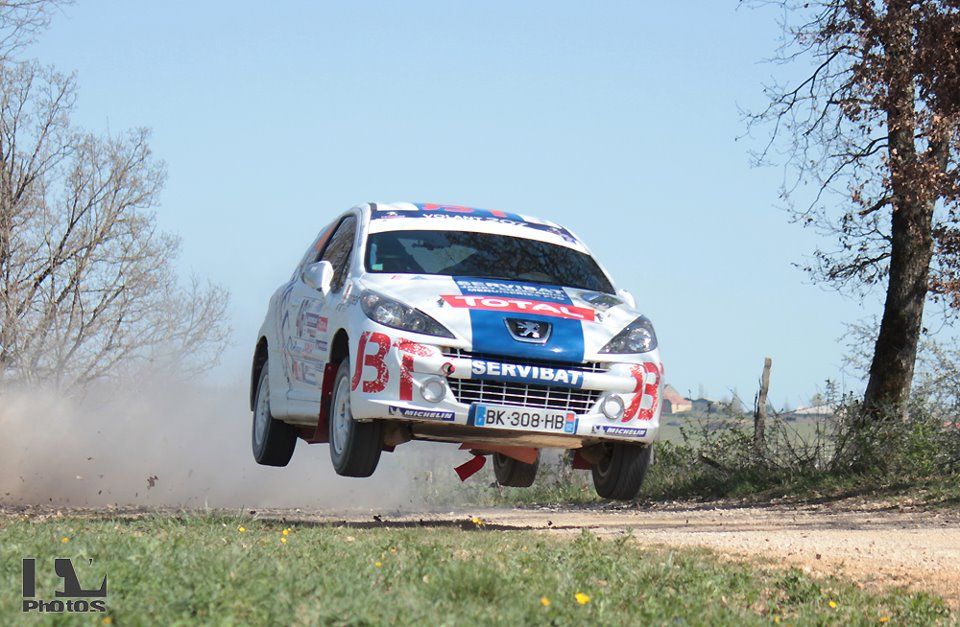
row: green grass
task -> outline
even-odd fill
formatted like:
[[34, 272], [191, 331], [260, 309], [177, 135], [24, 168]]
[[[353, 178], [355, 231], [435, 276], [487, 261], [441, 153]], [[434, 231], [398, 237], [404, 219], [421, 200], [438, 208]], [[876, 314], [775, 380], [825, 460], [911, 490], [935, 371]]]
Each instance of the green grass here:
[[[38, 520], [0, 518], [0, 621], [7, 624], [20, 621], [20, 558], [38, 557], [38, 592], [51, 598], [56, 585], [51, 561], [56, 556], [73, 558], [82, 584], [92, 586], [104, 573], [109, 576], [108, 615], [114, 625], [211, 623], [244, 624], [640, 624], [659, 623], [739, 625], [746, 624], [877, 624], [883, 616], [898, 624], [925, 624], [950, 620], [944, 604], [933, 596], [896, 590], [869, 593], [841, 580], [815, 580], [798, 571], [724, 562], [704, 551], [654, 549], [633, 538], [601, 539], [586, 533], [567, 537], [493, 528], [464, 521], [462, 525], [403, 528], [375, 528], [290, 525], [284, 537], [282, 524], [232, 517], [188, 515], [178, 518], [157, 515], [138, 520], [102, 520], [67, 517]], [[82, 617], [85, 624], [102, 624], [103, 614]], [[589, 603], [577, 603], [576, 593], [589, 595]], [[33, 616], [31, 622], [58, 618]]]

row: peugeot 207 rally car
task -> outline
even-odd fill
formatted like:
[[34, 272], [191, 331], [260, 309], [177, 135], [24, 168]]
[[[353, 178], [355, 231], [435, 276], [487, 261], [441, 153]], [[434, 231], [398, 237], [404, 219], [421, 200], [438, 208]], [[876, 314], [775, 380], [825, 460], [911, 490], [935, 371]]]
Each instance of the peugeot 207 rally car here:
[[290, 277], [272, 296], [255, 350], [251, 379], [252, 439], [254, 457], [260, 464], [283, 466], [290, 461], [298, 437], [309, 443], [328, 443], [333, 466], [340, 475], [363, 477], [373, 474], [382, 452], [412, 439], [459, 443], [477, 456], [458, 469], [462, 479], [492, 455], [496, 479], [504, 486], [529, 486], [534, 479], [543, 447], [573, 449], [573, 467], [591, 469], [597, 492], [606, 498], [629, 499], [638, 494], [659, 428], [661, 367], [655, 332], [627, 292], [618, 290], [579, 238], [555, 223], [505, 212], [436, 204], [369, 204], [353, 207], [328, 225], [313, 242]]

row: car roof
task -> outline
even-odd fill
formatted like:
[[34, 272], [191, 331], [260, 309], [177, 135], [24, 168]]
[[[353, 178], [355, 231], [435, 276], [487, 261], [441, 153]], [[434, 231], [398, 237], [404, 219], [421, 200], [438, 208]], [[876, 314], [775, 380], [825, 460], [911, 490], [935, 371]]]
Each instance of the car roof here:
[[370, 231], [429, 229], [464, 229], [508, 234], [561, 243], [584, 250], [586, 246], [569, 230], [555, 222], [517, 213], [455, 205], [432, 203], [393, 202], [389, 203], [368, 203]]

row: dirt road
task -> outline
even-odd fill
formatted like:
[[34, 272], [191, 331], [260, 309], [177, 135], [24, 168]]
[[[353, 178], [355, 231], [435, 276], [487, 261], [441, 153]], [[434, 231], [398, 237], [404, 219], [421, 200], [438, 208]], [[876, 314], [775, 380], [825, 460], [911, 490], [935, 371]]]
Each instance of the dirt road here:
[[675, 505], [641, 509], [530, 509], [463, 510], [442, 513], [370, 514], [335, 515], [330, 513], [277, 510], [257, 512], [257, 516], [295, 521], [362, 526], [468, 526], [472, 517], [479, 517], [488, 529], [531, 529], [559, 535], [577, 533], [584, 528], [600, 535], [632, 534], [641, 544], [707, 547], [734, 559], [756, 559], [775, 566], [797, 566], [814, 573], [839, 575], [871, 587], [900, 586], [939, 593], [955, 609], [960, 609], [960, 510], [912, 511], [886, 505], [859, 504], [853, 506], [780, 506], [759, 508]]

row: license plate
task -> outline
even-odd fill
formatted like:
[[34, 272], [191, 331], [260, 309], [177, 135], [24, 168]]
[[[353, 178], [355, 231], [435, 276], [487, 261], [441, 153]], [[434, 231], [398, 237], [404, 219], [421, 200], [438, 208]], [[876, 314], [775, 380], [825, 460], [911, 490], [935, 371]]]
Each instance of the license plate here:
[[575, 413], [562, 411], [542, 409], [534, 409], [521, 407], [474, 404], [471, 408], [472, 425], [479, 427], [512, 430], [519, 430], [566, 434], [576, 434], [578, 419]]

